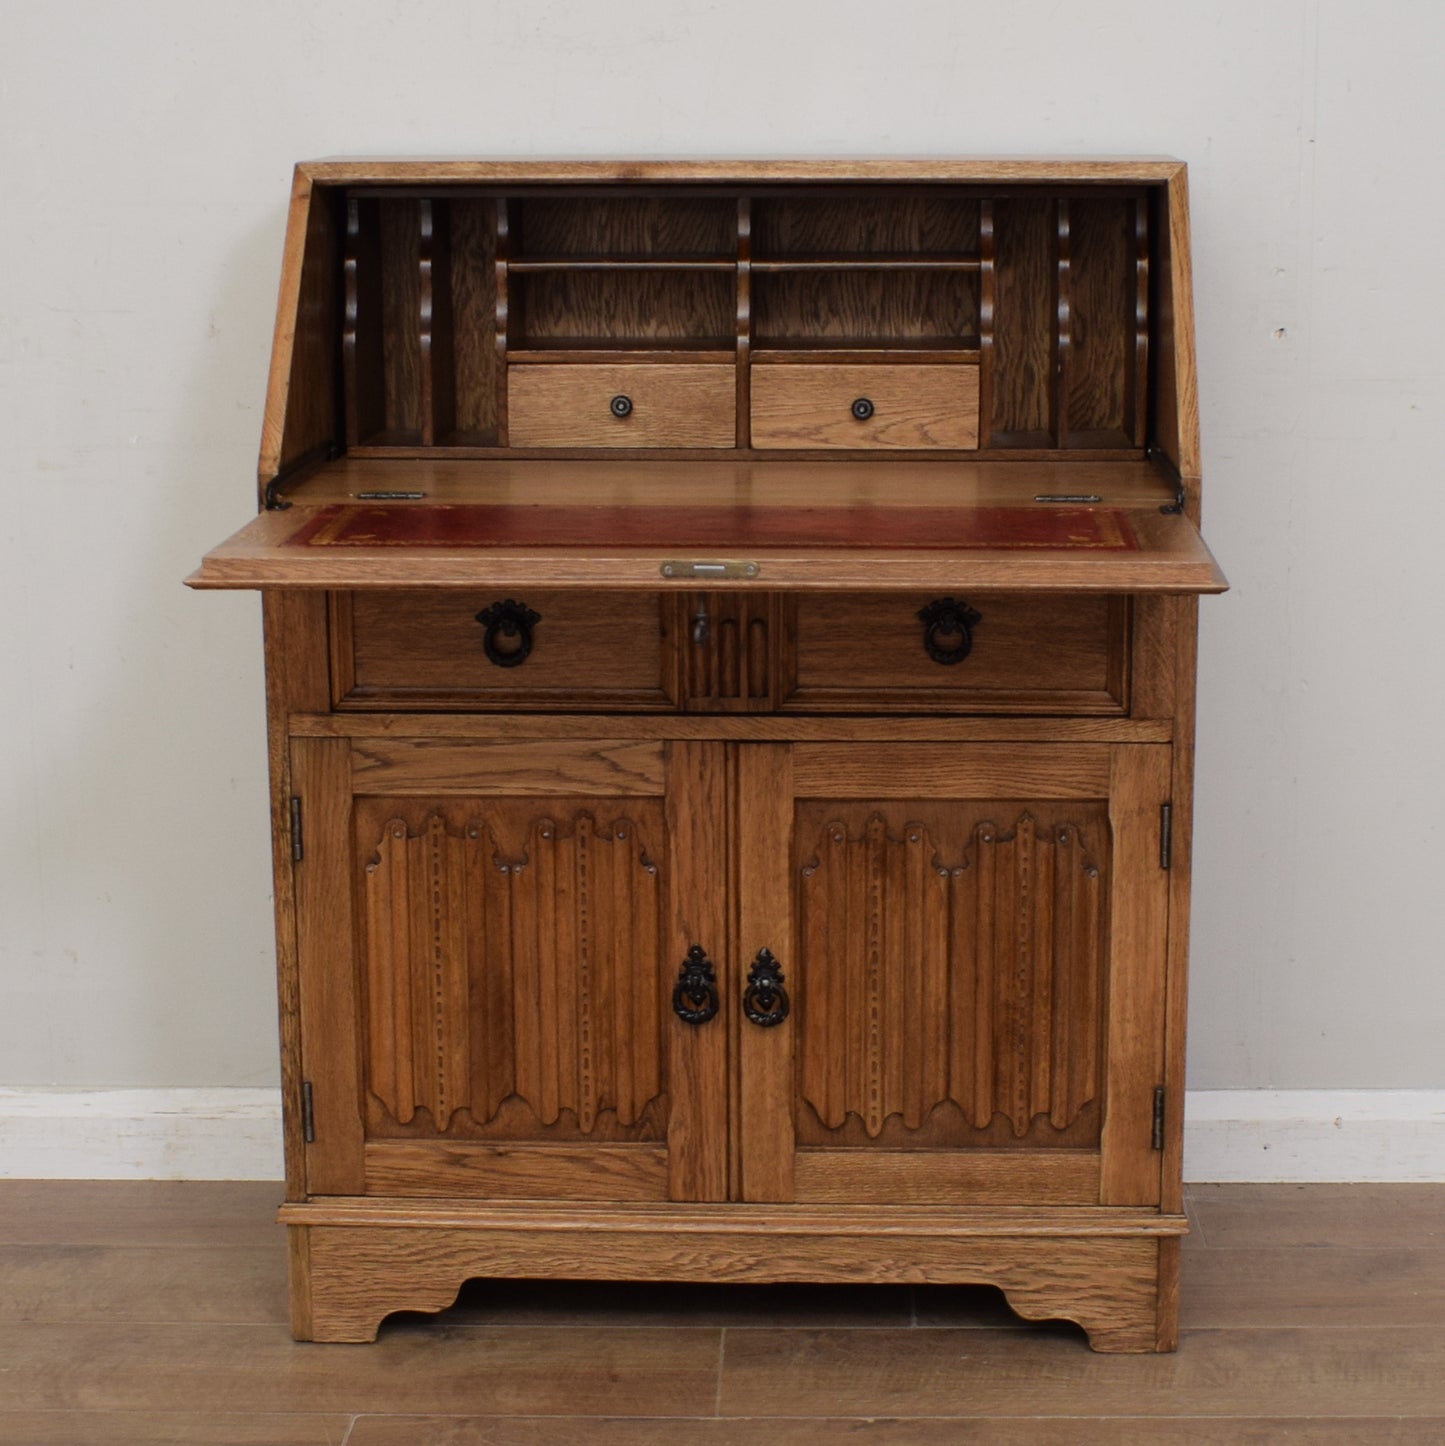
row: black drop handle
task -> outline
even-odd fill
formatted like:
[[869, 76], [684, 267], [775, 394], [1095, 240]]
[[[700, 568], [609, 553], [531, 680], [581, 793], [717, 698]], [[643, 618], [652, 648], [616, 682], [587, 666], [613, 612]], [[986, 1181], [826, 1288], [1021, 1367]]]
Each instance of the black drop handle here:
[[[511, 599], [493, 604], [476, 615], [476, 621], [484, 626], [483, 646], [487, 657], [495, 666], [510, 668], [520, 666], [530, 654], [533, 644], [533, 627], [541, 621], [541, 615], [524, 603]], [[499, 638], [507, 638], [512, 644], [505, 650], [498, 645]]]
[[790, 1002], [783, 984], [784, 975], [778, 962], [768, 948], [761, 948], [749, 971], [747, 984], [743, 997], [743, 1007], [746, 1017], [757, 1026], [767, 1028], [779, 1025], [789, 1016]]
[[973, 644], [972, 629], [982, 621], [982, 615], [965, 601], [948, 596], [931, 602], [916, 615], [924, 625], [923, 645], [930, 658], [939, 664], [950, 665], [960, 663], [970, 654]]
[[689, 949], [673, 991], [672, 1006], [675, 1013], [683, 1022], [696, 1026], [706, 1023], [718, 1013], [719, 1003], [714, 967], [701, 945], [693, 945]]

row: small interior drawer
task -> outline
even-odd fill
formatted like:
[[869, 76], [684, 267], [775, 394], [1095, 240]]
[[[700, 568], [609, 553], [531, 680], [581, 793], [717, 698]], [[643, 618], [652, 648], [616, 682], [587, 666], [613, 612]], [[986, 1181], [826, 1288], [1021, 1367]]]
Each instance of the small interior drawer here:
[[509, 367], [507, 379], [509, 440], [512, 447], [707, 447], [730, 448], [735, 444], [736, 376], [734, 367], [715, 364], [579, 364], [525, 364]]
[[751, 370], [751, 442], [755, 448], [936, 449], [975, 449], [978, 444], [979, 386], [977, 365], [967, 363], [838, 365], [791, 363], [758, 363]]
[[839, 712], [945, 711], [982, 714], [1121, 715], [1127, 710], [1129, 608], [1124, 597], [1084, 594], [888, 594], [802, 595], [788, 601], [793, 676], [780, 692], [782, 711]]
[[552, 592], [524, 590], [507, 592], [395, 591], [336, 593], [330, 598], [333, 701], [342, 709], [664, 709], [672, 706], [664, 685], [663, 619], [657, 594]]

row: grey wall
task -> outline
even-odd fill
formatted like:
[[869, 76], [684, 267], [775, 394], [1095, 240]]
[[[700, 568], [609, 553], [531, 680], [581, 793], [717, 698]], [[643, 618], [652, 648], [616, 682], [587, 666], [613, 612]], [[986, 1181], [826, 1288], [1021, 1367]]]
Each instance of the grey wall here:
[[1178, 154], [1191, 165], [1208, 533], [1235, 586], [1204, 609], [1191, 1081], [1197, 1087], [1444, 1086], [1442, 758], [1435, 719], [1445, 697], [1435, 570], [1445, 513], [1434, 454], [1445, 436], [1437, 257], [1445, 208], [1436, 174], [1445, 8], [1427, 2], [1123, 3], [795, 0], [430, 3], [18, 3], [0, 8], [0, 386], [5, 506], [0, 518], [0, 821], [0, 1085], [264, 1085], [275, 1078], [258, 610], [254, 596], [193, 596], [179, 585], [202, 551], [248, 515], [291, 163], [323, 154]]

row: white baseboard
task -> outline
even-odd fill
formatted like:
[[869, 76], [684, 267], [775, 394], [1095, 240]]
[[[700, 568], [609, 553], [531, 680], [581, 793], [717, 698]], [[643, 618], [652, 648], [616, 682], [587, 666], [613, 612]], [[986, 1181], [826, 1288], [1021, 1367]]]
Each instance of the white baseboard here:
[[[271, 1089], [217, 1089], [70, 1090], [0, 1089], [0, 1178], [280, 1179], [282, 1168], [279, 1091]], [[1191, 1091], [1186, 1100], [1184, 1175], [1188, 1181], [1445, 1181], [1445, 1090], [1254, 1091]]]
[[1313, 1090], [1279, 1091], [1190, 1091], [1186, 1097], [1184, 1179], [1199, 1182], [1353, 1182], [1445, 1182], [1445, 1090]]
[[186, 1179], [280, 1179], [283, 1175], [280, 1094], [276, 1089], [214, 1088], [83, 1090], [9, 1089], [0, 1089], [0, 1177], [23, 1178]]

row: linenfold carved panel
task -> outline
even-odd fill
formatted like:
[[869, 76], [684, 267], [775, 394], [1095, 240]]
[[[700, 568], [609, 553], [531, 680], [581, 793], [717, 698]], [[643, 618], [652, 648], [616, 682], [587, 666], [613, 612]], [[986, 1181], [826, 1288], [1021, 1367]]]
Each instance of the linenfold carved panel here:
[[[1101, 860], [1075, 819], [1042, 823], [1029, 811], [1011, 804], [1007, 815], [955, 821], [946, 841], [938, 823], [906, 822], [898, 829], [880, 814], [801, 820], [799, 1007], [798, 1089], [825, 1129], [840, 1130], [855, 1116], [869, 1137], [924, 1128], [932, 1116], [950, 1116], [980, 1132], [1002, 1115], [1020, 1139], [1039, 1121], [1060, 1132], [1076, 1122], [1097, 1091], [1104, 896]], [[1089, 830], [1102, 843], [1106, 823]]]
[[369, 1092], [395, 1122], [446, 1131], [458, 1115], [471, 1127], [499, 1119], [508, 1136], [538, 1138], [560, 1121], [584, 1135], [636, 1125], [661, 1092], [661, 969], [659, 853], [664, 824], [653, 800], [628, 800], [628, 816], [605, 816], [576, 804], [541, 815], [534, 800], [408, 810], [400, 800], [377, 800], [394, 809], [361, 852]]

